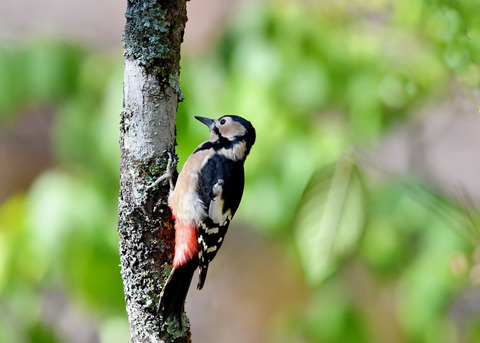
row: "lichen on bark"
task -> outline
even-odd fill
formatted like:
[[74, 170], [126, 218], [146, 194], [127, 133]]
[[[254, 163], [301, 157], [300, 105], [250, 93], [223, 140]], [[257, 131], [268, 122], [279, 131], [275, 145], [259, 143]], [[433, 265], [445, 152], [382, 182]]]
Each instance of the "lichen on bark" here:
[[186, 0], [128, 0], [124, 36], [125, 45], [124, 100], [120, 126], [120, 141], [121, 153], [120, 176], [119, 217], [117, 229], [120, 237], [119, 246], [127, 312], [131, 331], [131, 340], [135, 343], [168, 342], [190, 342], [190, 333], [188, 327], [182, 330], [171, 330], [175, 325], [162, 328], [160, 318], [156, 311], [159, 296], [164, 280], [169, 274], [164, 271], [169, 268], [173, 251], [174, 232], [171, 214], [167, 204], [169, 186], [168, 182], [160, 183], [154, 187], [149, 187], [165, 172], [169, 154], [175, 157], [176, 112], [181, 94], [179, 85], [180, 59], [180, 46], [186, 21]]
[[128, 0], [127, 10], [125, 15], [127, 20], [124, 32], [124, 53], [125, 57], [132, 57], [148, 70], [153, 70], [161, 83], [169, 83], [171, 76], [179, 76], [180, 46], [183, 40], [184, 27], [187, 20], [186, 11], [186, 0], [177, 1], [153, 0]]

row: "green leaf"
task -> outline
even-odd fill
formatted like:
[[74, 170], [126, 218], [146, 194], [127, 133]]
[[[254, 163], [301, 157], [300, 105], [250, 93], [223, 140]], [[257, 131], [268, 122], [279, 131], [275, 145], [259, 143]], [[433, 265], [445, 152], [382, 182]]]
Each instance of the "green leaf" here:
[[366, 216], [364, 189], [359, 173], [353, 163], [342, 158], [334, 168], [330, 168], [314, 175], [310, 181], [302, 198], [296, 218], [296, 243], [306, 276], [308, 282], [315, 285], [320, 283], [335, 270], [342, 259], [350, 254], [356, 246], [365, 226]]

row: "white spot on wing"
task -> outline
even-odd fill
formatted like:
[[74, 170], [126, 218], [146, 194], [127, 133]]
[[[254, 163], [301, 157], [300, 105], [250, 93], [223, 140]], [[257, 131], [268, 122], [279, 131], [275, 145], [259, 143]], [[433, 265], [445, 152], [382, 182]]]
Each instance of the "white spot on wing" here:
[[207, 230], [207, 234], [218, 234], [219, 230], [218, 226]]
[[[224, 202], [223, 197], [223, 184], [224, 182], [222, 178], [213, 186], [213, 192], [215, 196], [210, 202], [208, 214], [209, 216], [215, 224], [220, 224], [225, 222], [226, 218], [226, 213], [223, 213]], [[228, 214], [231, 211], [227, 211]]]
[[205, 241], [202, 236], [199, 236], [198, 239], [198, 243], [202, 245], [204, 249], [208, 246], [207, 245]]
[[208, 253], [215, 252], [217, 250], [217, 246], [213, 246], [209, 248], [208, 248], [206, 252]]
[[[213, 186], [213, 192], [215, 196], [210, 202], [208, 214], [214, 223], [223, 226], [227, 226], [232, 217], [231, 211], [229, 208], [224, 214], [223, 211], [224, 204], [223, 195], [223, 184], [224, 182], [222, 178]], [[218, 233], [218, 228], [212, 228], [207, 231], [208, 234], [213, 233]]]

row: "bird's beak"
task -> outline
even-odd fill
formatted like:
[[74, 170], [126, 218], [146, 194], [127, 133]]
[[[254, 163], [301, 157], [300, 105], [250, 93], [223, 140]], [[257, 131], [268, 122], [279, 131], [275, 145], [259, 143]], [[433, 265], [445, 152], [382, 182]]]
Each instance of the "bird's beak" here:
[[206, 125], [212, 130], [215, 125], [215, 121], [214, 119], [204, 118], [206, 117], [195, 116], [195, 118]]

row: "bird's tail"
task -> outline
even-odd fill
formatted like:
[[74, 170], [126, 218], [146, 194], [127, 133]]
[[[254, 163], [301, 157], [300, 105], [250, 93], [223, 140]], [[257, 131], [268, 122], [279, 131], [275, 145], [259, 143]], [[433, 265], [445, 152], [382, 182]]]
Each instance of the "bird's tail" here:
[[193, 275], [198, 265], [198, 257], [188, 262], [177, 268], [173, 268], [162, 290], [158, 307], [158, 313], [162, 315], [164, 323], [172, 313], [182, 327], [182, 315], [184, 308], [185, 301]]

